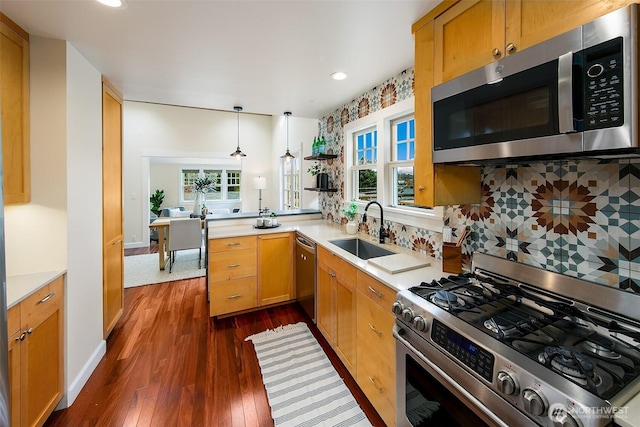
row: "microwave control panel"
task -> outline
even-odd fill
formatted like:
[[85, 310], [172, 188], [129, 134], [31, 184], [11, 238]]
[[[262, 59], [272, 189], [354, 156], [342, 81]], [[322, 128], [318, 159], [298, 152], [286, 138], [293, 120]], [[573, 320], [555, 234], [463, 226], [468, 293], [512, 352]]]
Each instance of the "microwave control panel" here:
[[584, 130], [590, 130], [620, 126], [624, 123], [623, 72], [622, 38], [617, 38], [582, 51], [584, 62], [584, 106], [585, 110], [584, 123]]

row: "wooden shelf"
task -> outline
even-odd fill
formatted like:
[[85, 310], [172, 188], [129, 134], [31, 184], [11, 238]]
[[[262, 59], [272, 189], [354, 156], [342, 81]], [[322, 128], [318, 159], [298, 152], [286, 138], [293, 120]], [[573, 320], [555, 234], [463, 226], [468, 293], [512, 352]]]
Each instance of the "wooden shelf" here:
[[339, 156], [336, 154], [317, 154], [310, 156], [304, 157], [304, 160], [322, 160], [335, 159]]
[[335, 192], [339, 191], [335, 188], [322, 188], [310, 187], [308, 188], [304, 188], [304, 190], [314, 191], [319, 192]]

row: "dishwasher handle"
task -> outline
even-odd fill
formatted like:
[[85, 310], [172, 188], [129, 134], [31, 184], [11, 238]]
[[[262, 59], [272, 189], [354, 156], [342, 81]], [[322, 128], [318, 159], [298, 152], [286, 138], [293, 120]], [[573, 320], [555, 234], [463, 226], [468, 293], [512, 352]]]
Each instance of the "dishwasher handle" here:
[[296, 239], [296, 243], [301, 246], [314, 253], [316, 249], [315, 244], [309, 242], [303, 238], [297, 235]]

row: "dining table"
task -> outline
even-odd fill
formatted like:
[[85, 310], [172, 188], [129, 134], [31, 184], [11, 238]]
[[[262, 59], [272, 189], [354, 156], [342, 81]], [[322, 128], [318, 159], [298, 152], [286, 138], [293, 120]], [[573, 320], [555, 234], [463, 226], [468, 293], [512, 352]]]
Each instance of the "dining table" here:
[[[188, 217], [159, 217], [149, 224], [150, 229], [156, 228], [158, 232], [158, 249], [159, 269], [164, 270], [170, 255], [169, 249], [170, 229], [170, 225], [171, 221], [178, 221], [188, 219]], [[204, 227], [206, 222], [202, 218], [201, 223], [202, 227]]]

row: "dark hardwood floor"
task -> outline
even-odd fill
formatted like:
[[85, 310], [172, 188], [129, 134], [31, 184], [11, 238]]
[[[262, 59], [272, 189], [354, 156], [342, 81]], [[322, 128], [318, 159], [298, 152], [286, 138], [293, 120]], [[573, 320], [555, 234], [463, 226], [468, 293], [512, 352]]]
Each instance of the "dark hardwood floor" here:
[[309, 318], [296, 303], [271, 308], [227, 318], [215, 320], [209, 317], [204, 277], [153, 285], [125, 289], [125, 311], [107, 341], [107, 352], [76, 400], [70, 408], [52, 413], [45, 426], [274, 426], [252, 343], [243, 341], [249, 335], [281, 325], [303, 321], [307, 323], [374, 426], [384, 426], [384, 424], [350, 375]]

